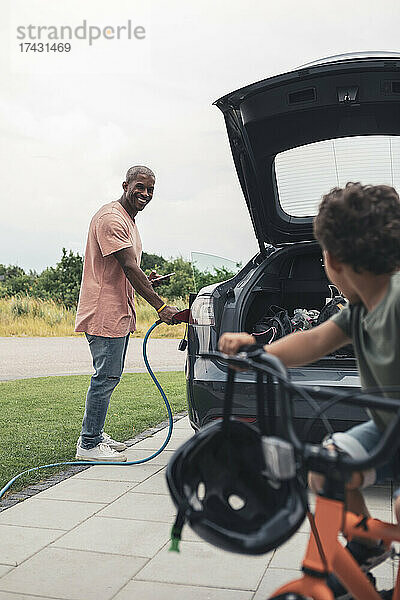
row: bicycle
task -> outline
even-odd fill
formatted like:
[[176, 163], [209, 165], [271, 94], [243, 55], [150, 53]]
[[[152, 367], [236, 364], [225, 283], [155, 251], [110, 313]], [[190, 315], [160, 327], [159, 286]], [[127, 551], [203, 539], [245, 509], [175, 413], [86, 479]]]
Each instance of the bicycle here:
[[[334, 573], [355, 600], [382, 600], [382, 597], [394, 600], [400, 600], [400, 569], [392, 595], [389, 590], [383, 591], [387, 595], [381, 596], [367, 575], [348, 551], [340, 543], [338, 538], [341, 533], [350, 541], [353, 537], [382, 540], [388, 548], [394, 542], [400, 542], [400, 526], [355, 514], [346, 510], [345, 495], [345, 484], [354, 471], [363, 471], [379, 465], [387, 461], [400, 444], [400, 401], [386, 397], [379, 397], [370, 393], [334, 391], [317, 387], [309, 388], [290, 383], [286, 370], [277, 358], [260, 350], [247, 354], [243, 352], [233, 356], [227, 356], [220, 353], [211, 353], [203, 356], [224, 361], [229, 366], [224, 412], [224, 419], [229, 418], [229, 408], [232, 402], [234, 382], [234, 368], [251, 369], [257, 372], [257, 396], [262, 394], [262, 379], [266, 374], [275, 389], [274, 400], [268, 399], [272, 410], [276, 410], [277, 400], [281, 411], [282, 438], [291, 445], [303, 470], [321, 473], [326, 477], [323, 491], [316, 496], [316, 506], [313, 514], [308, 510], [307, 514], [311, 528], [309, 541], [302, 563], [302, 577], [279, 587], [268, 600], [334, 600], [334, 596], [326, 581], [328, 574]], [[301, 395], [316, 404], [315, 398], [327, 400], [327, 407], [337, 402], [356, 405], [365, 408], [377, 408], [393, 411], [394, 416], [377, 446], [367, 459], [355, 460], [349, 456], [321, 446], [301, 441], [295, 431], [293, 407], [295, 395]], [[259, 409], [260, 430], [264, 428], [263, 417]], [[258, 407], [263, 403], [258, 397]], [[301, 476], [298, 468], [296, 476]], [[279, 472], [275, 472], [275, 477], [279, 477]], [[321, 408], [316, 414], [322, 414]], [[399, 391], [393, 387], [391, 391]]]

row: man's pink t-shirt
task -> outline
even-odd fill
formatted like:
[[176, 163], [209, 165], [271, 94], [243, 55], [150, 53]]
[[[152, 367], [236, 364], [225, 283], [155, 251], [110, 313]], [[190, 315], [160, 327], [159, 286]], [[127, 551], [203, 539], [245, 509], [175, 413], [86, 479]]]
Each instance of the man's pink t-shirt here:
[[90, 223], [85, 254], [82, 280], [75, 325], [75, 332], [85, 332], [92, 335], [108, 337], [122, 337], [136, 330], [136, 317], [134, 305], [134, 291], [123, 270], [113, 253], [124, 248], [132, 247], [135, 254], [137, 264], [140, 265], [142, 246], [140, 236], [136, 225], [134, 221], [117, 200], [105, 205], [95, 214]]

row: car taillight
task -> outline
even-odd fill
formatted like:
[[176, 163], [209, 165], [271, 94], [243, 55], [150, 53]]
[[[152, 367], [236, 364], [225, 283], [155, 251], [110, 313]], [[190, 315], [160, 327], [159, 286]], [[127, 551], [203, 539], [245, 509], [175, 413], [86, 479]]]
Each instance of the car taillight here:
[[213, 304], [213, 300], [211, 296], [198, 296], [191, 305], [191, 309], [189, 324], [197, 326], [211, 326], [215, 325], [215, 321]]

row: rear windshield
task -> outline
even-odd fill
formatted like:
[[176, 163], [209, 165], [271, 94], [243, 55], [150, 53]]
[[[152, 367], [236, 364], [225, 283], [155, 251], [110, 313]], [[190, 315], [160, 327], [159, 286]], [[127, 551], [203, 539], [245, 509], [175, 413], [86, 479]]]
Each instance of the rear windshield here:
[[342, 187], [349, 181], [375, 185], [382, 184], [392, 185], [400, 192], [400, 136], [355, 136], [322, 141], [291, 149], [281, 153], [275, 157], [275, 168], [280, 204], [284, 212], [291, 216], [302, 217], [316, 215], [322, 196], [335, 187]]

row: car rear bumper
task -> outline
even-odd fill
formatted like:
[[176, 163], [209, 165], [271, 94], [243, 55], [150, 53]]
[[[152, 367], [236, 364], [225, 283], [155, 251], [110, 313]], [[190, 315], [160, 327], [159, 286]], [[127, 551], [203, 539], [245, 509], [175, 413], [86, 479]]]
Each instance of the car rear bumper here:
[[[187, 379], [187, 395], [190, 421], [193, 428], [197, 430], [212, 421], [222, 417], [225, 389], [226, 371], [217, 368], [214, 362], [213, 369], [214, 378], [199, 378]], [[356, 371], [340, 371], [332, 369], [307, 369], [303, 368], [300, 370], [292, 369], [290, 373], [292, 381], [308, 386], [320, 386], [343, 390], [359, 390], [359, 379]], [[316, 442], [320, 441], [328, 431], [326, 424], [319, 417], [311, 424], [317, 410], [321, 407], [321, 403], [314, 400], [311, 393], [309, 400], [299, 398], [295, 400], [295, 416], [296, 428], [300, 437], [304, 437], [305, 433], [308, 441]], [[232, 413], [234, 417], [255, 423], [257, 419], [256, 394], [256, 386], [253, 374], [245, 373], [238, 373], [235, 388]], [[326, 415], [333, 431], [344, 431], [356, 424], [365, 421], [368, 417], [364, 410], [357, 407], [336, 404], [328, 408]], [[265, 413], [272, 433], [279, 433], [281, 418], [278, 399], [273, 419], [273, 408], [268, 404], [274, 393], [270, 385], [264, 383]], [[209, 367], [207, 375], [211, 375]]]

